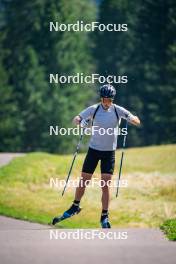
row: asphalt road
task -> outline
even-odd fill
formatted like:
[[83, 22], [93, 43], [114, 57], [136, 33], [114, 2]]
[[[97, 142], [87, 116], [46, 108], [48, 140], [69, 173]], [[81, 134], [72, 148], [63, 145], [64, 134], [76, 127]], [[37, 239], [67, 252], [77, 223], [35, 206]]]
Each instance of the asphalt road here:
[[0, 153], [0, 166], [3, 166], [9, 163], [12, 159], [17, 157], [24, 156], [24, 154], [22, 153]]
[[[57, 229], [52, 229], [52, 227], [23, 221], [0, 216], [0, 263], [5, 264], [50, 264], [54, 263], [65, 264], [77, 263], [78, 264], [99, 263], [103, 264], [107, 263], [134, 264], [140, 263], [141, 264], [176, 264], [176, 243], [167, 241], [159, 230], [155, 229], [139, 229], [135, 228], [125, 229], [114, 229], [103, 231], [100, 228], [93, 231], [89, 230]], [[127, 232], [127, 239], [119, 239], [120, 234], [122, 238], [122, 232]], [[97, 236], [84, 236], [91, 232], [98, 234]], [[108, 232], [113, 232], [110, 237]], [[117, 234], [113, 238], [112, 234]]]
[[[2, 216], [0, 216], [0, 264], [50, 264], [54, 263], [65, 264], [82, 264], [82, 263], [86, 264], [90, 263], [113, 264], [117, 263], [122, 264], [176, 264], [176, 242], [171, 242], [167, 240], [159, 229], [140, 229], [136, 228], [120, 229], [112, 229], [103, 231], [102, 229], [90, 230], [72, 229], [53, 229], [52, 227], [14, 219]], [[12, 158], [23, 155], [7, 153], [5, 154], [0, 154], [0, 166], [7, 164]]]

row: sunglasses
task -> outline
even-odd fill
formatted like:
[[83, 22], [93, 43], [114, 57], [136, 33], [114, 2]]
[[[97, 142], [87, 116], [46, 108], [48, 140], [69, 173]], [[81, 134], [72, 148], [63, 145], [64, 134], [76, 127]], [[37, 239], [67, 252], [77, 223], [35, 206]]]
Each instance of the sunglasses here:
[[102, 98], [100, 99], [104, 102], [113, 102], [113, 99], [111, 98]]

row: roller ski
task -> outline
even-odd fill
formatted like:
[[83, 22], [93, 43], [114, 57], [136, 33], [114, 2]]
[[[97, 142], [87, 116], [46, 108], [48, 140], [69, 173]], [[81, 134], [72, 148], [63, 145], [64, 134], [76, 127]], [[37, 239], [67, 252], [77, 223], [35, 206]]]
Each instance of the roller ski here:
[[54, 217], [52, 221], [52, 225], [54, 225], [64, 220], [73, 216], [77, 214], [79, 214], [82, 209], [82, 208], [77, 205], [75, 205], [73, 204], [68, 210], [64, 212], [62, 216]]

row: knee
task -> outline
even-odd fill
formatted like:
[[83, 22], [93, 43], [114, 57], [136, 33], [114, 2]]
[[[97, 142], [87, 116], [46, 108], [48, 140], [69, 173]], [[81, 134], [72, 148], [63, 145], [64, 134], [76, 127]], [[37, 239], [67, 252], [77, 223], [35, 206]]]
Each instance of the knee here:
[[88, 180], [92, 178], [92, 174], [83, 172], [81, 174], [81, 178], [84, 180]]

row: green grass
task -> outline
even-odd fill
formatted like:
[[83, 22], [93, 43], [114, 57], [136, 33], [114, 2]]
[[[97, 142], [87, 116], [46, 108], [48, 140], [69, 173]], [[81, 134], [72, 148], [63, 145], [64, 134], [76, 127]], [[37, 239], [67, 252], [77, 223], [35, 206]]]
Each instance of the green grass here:
[[[159, 227], [165, 220], [176, 217], [176, 145], [168, 145], [164, 146], [138, 148], [128, 149], [125, 154], [122, 175], [122, 179], [128, 180], [128, 188], [120, 188], [119, 198], [115, 198], [115, 188], [111, 190], [110, 216], [113, 227]], [[61, 180], [66, 178], [73, 156], [71, 155], [55, 155], [44, 153], [30, 153], [25, 156], [14, 159], [6, 166], [0, 168], [0, 214], [22, 219], [46, 224], [50, 222], [52, 217], [61, 213], [70, 206], [74, 196], [75, 189], [69, 187], [66, 192], [63, 198], [61, 195], [62, 189], [50, 188], [50, 178]], [[64, 228], [95, 228], [99, 227], [99, 220], [101, 209], [101, 190], [97, 187], [87, 189], [82, 201], [83, 210], [80, 214], [60, 223], [57, 227]], [[75, 179], [79, 177], [85, 154], [79, 154], [76, 160], [72, 173], [71, 178]], [[115, 172], [113, 177], [116, 179], [120, 160], [120, 149], [116, 154], [117, 156]], [[99, 178], [100, 171], [98, 167], [93, 177]]]
[[164, 232], [168, 238], [169, 240], [176, 241], [176, 218], [174, 219], [169, 219], [164, 222], [160, 227]]

